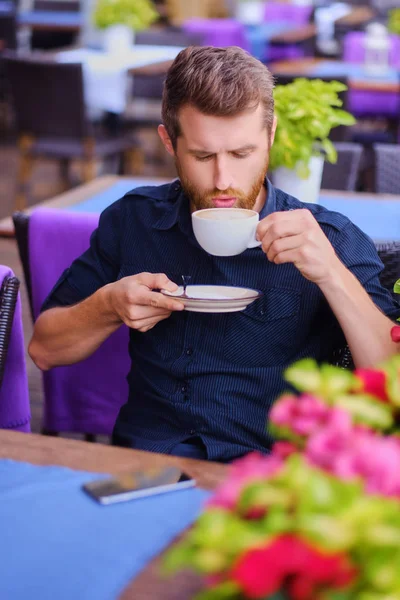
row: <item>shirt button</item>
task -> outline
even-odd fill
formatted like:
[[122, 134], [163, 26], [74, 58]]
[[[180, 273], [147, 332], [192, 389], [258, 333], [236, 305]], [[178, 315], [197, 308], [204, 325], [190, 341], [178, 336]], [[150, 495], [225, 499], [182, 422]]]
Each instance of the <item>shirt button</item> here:
[[187, 348], [185, 352], [187, 356], [189, 356], [193, 354], [193, 350], [190, 346], [189, 348]]
[[183, 393], [185, 393], [187, 390], [187, 386], [185, 383], [183, 386], [182, 384], [181, 391]]
[[189, 435], [192, 435], [196, 434], [196, 430], [192, 429], [191, 429], [189, 433], [191, 434]]

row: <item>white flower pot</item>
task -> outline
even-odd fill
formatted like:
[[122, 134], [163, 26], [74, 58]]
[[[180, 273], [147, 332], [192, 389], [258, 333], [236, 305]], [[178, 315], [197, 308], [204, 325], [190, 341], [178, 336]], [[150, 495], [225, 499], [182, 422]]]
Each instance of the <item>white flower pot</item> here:
[[111, 54], [122, 54], [130, 50], [134, 42], [134, 31], [128, 26], [121, 24], [116, 24], [104, 30], [103, 47], [105, 51]]
[[317, 203], [319, 198], [324, 162], [323, 157], [312, 157], [309, 164], [310, 174], [307, 179], [301, 179], [294, 170], [288, 169], [284, 167], [277, 168], [273, 173], [273, 182], [276, 187], [293, 196], [303, 202], [312, 203]]
[[261, 1], [257, 0], [238, 0], [236, 8], [236, 17], [238, 21], [246, 25], [256, 25], [260, 24], [263, 20], [265, 8], [265, 3]]

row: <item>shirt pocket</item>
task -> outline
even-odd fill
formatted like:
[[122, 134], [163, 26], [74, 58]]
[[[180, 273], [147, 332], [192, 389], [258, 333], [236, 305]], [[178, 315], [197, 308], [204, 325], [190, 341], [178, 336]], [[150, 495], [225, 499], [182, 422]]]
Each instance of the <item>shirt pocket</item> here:
[[301, 292], [295, 290], [279, 288], [272, 288], [264, 292], [262, 297], [251, 304], [245, 311], [232, 314], [227, 318], [224, 339], [224, 356], [230, 362], [244, 366], [276, 366], [289, 364], [296, 353], [297, 346], [296, 341], [298, 331], [301, 300]]

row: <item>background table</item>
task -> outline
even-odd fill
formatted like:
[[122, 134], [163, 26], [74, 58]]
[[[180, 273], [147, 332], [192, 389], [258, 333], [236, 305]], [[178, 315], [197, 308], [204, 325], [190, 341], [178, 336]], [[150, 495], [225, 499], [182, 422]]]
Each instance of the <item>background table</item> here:
[[[193, 476], [202, 488], [213, 489], [226, 476], [227, 467], [221, 464], [173, 457], [83, 442], [74, 440], [19, 433], [0, 430], [0, 458], [7, 458], [39, 465], [58, 465], [81, 471], [86, 470], [92, 472], [119, 474], [147, 468], [174, 465]], [[160, 559], [156, 559], [135, 579], [122, 595], [121, 600], [189, 600], [201, 587], [200, 580], [194, 575], [184, 573], [167, 581], [159, 576]], [[30, 585], [27, 580], [27, 590]]]
[[[388, 240], [395, 241], [400, 240], [400, 195], [347, 192], [339, 190], [321, 190], [320, 204], [332, 210], [341, 212], [347, 216], [376, 241]], [[87, 212], [100, 212], [108, 205], [122, 196], [131, 189], [145, 185], [161, 185], [171, 179], [140, 177], [123, 177], [110, 175], [98, 178], [90, 183], [79, 186], [54, 198], [31, 207], [24, 212], [29, 214], [37, 207], [59, 208]], [[9, 217], [0, 221], [0, 235], [9, 236], [15, 235], [11, 218]]]

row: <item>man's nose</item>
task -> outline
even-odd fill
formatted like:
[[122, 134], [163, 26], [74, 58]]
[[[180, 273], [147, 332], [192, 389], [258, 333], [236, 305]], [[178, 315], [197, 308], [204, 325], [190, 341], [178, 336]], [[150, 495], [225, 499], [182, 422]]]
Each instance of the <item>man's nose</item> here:
[[217, 190], [224, 191], [228, 189], [228, 188], [233, 187], [233, 183], [232, 176], [229, 169], [227, 163], [222, 159], [218, 159], [216, 162], [215, 170], [214, 183]]

